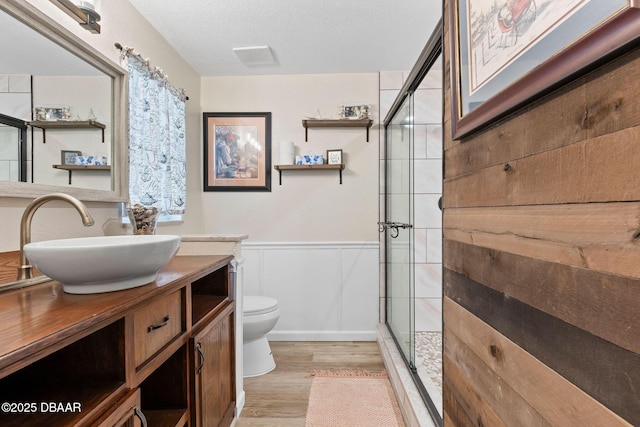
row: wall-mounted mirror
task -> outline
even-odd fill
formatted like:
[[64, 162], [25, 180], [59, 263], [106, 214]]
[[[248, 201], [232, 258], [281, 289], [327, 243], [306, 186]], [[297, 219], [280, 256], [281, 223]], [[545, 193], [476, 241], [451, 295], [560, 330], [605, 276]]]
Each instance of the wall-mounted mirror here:
[[0, 28], [4, 29], [0, 42], [0, 115], [3, 119], [0, 125], [0, 196], [17, 197], [35, 197], [53, 191], [62, 191], [84, 200], [123, 201], [127, 199], [126, 158], [126, 71], [28, 3], [18, 0], [3, 0], [0, 4]]

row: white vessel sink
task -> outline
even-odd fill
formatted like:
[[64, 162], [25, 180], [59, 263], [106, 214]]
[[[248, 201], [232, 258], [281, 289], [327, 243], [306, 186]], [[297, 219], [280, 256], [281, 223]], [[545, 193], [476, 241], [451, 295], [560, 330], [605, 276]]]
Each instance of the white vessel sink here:
[[159, 270], [169, 262], [180, 246], [180, 236], [172, 235], [129, 235], [125, 236], [106, 236], [53, 240], [29, 243], [24, 246], [24, 251], [30, 263], [45, 275], [62, 283], [65, 292], [75, 294], [89, 294], [121, 290], [140, 286], [154, 281]]

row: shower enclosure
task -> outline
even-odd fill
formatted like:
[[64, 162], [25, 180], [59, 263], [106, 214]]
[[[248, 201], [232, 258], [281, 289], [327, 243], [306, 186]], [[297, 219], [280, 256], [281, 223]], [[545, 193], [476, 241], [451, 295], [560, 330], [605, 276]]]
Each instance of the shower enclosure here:
[[385, 130], [384, 174], [385, 178], [385, 212], [380, 224], [380, 231], [385, 233], [385, 305], [386, 323], [436, 424], [442, 425], [442, 263], [441, 257], [442, 233], [441, 213], [439, 206], [442, 189], [442, 27], [440, 22], [418, 61], [409, 75], [384, 122]]
[[27, 127], [25, 121], [4, 114], [0, 114], [0, 181], [27, 182], [27, 152], [26, 137]]

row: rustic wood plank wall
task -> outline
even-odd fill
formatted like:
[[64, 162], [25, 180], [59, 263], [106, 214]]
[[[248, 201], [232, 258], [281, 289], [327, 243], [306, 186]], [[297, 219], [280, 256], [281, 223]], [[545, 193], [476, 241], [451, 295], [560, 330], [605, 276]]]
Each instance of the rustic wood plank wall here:
[[[629, 52], [531, 104], [493, 126], [456, 142], [451, 137], [449, 54], [448, 22], [445, 18], [444, 221], [444, 423], [451, 426], [605, 426], [640, 425], [640, 82], [640, 49]], [[447, 0], [443, 16], [449, 17]]]

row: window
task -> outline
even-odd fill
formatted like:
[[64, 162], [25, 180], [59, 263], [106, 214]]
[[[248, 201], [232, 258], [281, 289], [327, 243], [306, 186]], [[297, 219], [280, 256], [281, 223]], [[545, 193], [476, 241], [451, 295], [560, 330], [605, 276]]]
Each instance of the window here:
[[158, 208], [160, 221], [179, 220], [184, 213], [186, 202], [186, 168], [185, 105], [186, 97], [183, 91], [172, 86], [161, 72], [150, 65], [137, 54], [131, 54], [131, 49], [124, 48], [123, 52], [127, 51], [129, 78], [129, 200], [132, 205], [139, 204]]

